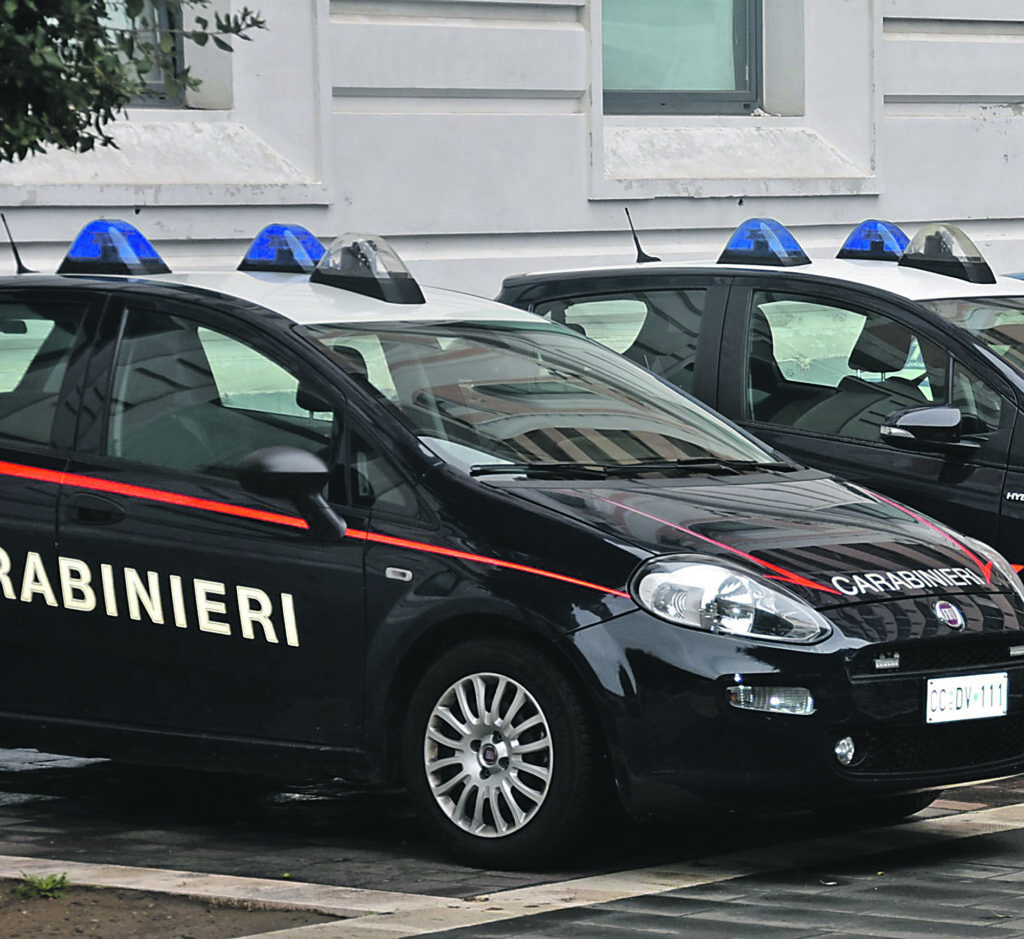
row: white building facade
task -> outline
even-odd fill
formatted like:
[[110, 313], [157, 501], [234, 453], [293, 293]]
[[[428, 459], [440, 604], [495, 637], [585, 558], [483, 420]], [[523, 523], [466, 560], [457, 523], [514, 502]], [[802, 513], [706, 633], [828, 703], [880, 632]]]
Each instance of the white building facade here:
[[[911, 234], [924, 221], [949, 220], [965, 228], [998, 272], [1024, 270], [1024, 9], [1019, 0], [761, 0], [757, 7], [759, 101], [744, 113], [708, 106], [686, 113], [605, 113], [605, 34], [615, 18], [634, 8], [640, 16], [659, 0], [488, 0], [264, 0], [255, 4], [269, 24], [230, 56], [192, 47], [186, 55], [204, 86], [181, 107], [133, 107], [113, 130], [120, 147], [83, 154], [56, 153], [0, 166], [0, 203], [28, 265], [50, 272], [80, 227], [94, 217], [123, 218], [138, 225], [175, 269], [235, 264], [252, 236], [268, 222], [298, 222], [325, 240], [347, 231], [388, 235], [421, 281], [494, 296], [504, 275], [528, 270], [630, 261], [634, 254], [623, 208], [629, 208], [646, 250], [667, 260], [714, 258], [735, 225], [751, 216], [772, 216], [791, 228], [810, 255], [831, 256], [853, 225], [866, 218], [889, 218]], [[13, 259], [0, 247], [0, 272], [14, 271]]]

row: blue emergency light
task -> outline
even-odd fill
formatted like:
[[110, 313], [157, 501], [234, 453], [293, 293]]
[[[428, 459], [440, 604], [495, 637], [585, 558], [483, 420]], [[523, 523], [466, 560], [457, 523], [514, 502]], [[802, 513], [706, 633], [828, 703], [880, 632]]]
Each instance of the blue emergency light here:
[[338, 287], [392, 303], [413, 304], [425, 303], [425, 298], [418, 284], [393, 247], [383, 237], [367, 234], [347, 234], [335, 239], [310, 276], [311, 282]]
[[962, 229], [949, 223], [934, 223], [920, 228], [899, 258], [899, 265], [950, 276], [973, 283], [996, 283], [995, 276], [978, 248]]
[[718, 263], [744, 264], [788, 267], [812, 263], [792, 234], [776, 220], [768, 218], [751, 218], [739, 224], [719, 258]]
[[97, 219], [87, 224], [79, 233], [57, 271], [58, 274], [92, 274], [145, 275], [169, 273], [170, 270], [147, 239], [132, 224], [119, 220], [107, 220]]
[[308, 230], [301, 225], [272, 223], [263, 228], [252, 242], [237, 269], [246, 272], [311, 273], [326, 252], [324, 245]]
[[908, 236], [895, 223], [874, 219], [862, 221], [851, 233], [836, 256], [839, 259], [864, 260], [898, 261], [909, 242]]

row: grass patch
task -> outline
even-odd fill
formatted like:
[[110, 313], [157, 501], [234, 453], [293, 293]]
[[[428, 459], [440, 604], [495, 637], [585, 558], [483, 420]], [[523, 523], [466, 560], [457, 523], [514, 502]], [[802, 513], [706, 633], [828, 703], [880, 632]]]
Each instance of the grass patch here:
[[22, 880], [12, 888], [12, 892], [23, 899], [55, 899], [63, 897], [68, 883], [67, 873], [39, 875], [22, 874]]

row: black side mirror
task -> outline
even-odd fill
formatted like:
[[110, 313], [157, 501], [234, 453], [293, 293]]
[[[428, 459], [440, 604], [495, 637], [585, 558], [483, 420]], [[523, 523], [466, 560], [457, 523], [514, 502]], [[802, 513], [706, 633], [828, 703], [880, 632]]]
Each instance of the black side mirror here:
[[880, 434], [883, 442], [901, 449], [930, 452], [957, 451], [976, 449], [978, 444], [962, 440], [963, 418], [959, 408], [948, 406], [931, 406], [894, 411], [885, 417], [880, 428]]
[[333, 542], [345, 536], [346, 523], [336, 515], [323, 497], [323, 490], [330, 475], [328, 467], [317, 455], [298, 447], [277, 446], [255, 451], [242, 459], [237, 467], [239, 481], [246, 490], [254, 494], [291, 501], [309, 524], [313, 535]]

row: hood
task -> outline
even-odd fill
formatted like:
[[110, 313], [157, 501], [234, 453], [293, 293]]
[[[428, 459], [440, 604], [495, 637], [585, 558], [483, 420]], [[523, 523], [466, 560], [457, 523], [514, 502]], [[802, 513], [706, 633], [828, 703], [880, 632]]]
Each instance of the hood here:
[[586, 523], [608, 535], [650, 551], [652, 555], [696, 553], [717, 558], [785, 585], [815, 607], [972, 592], [1006, 592], [1015, 588], [993, 562], [993, 552], [904, 506], [851, 484], [812, 471], [781, 477], [752, 476], [707, 480], [621, 480], [579, 483], [518, 481], [502, 484], [521, 498]]

